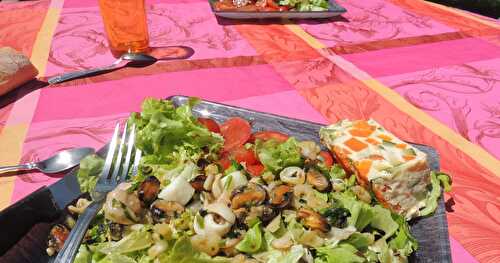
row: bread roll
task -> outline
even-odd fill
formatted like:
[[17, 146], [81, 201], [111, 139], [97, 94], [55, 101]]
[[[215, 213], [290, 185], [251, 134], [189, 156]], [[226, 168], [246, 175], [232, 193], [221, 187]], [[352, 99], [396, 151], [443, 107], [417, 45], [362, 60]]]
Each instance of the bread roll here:
[[5, 94], [10, 91], [31, 80], [35, 78], [38, 73], [38, 71], [31, 63], [27, 57], [23, 54], [9, 47], [2, 47], [0, 50], [0, 96]]

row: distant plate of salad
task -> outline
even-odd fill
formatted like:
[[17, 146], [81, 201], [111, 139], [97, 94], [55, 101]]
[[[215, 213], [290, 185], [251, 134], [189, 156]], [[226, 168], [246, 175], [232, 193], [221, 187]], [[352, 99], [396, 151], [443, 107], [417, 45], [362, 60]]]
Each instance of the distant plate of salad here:
[[[447, 175], [438, 171], [439, 157], [431, 147], [403, 142], [372, 120], [342, 121], [326, 127], [320, 125], [183, 97], [175, 97], [170, 100], [145, 99], [141, 112], [132, 113], [127, 122], [137, 126], [136, 145], [143, 153], [138, 172], [107, 195], [106, 204], [90, 226], [75, 262], [115, 262], [148, 263], [179, 262], [271, 262], [280, 263], [381, 262], [415, 262], [451, 262], [444, 204], [441, 197], [442, 189], [449, 190], [451, 181]], [[68, 208], [66, 223], [54, 225], [48, 238], [48, 255], [55, 255], [62, 246], [74, 221], [91, 201], [83, 198]], [[81, 191], [92, 191], [103, 164], [102, 158], [95, 155], [82, 161], [78, 175]]]
[[218, 16], [233, 19], [254, 19], [275, 18], [298, 19], [325, 18], [335, 17], [347, 11], [334, 0], [209, 0], [213, 11]]

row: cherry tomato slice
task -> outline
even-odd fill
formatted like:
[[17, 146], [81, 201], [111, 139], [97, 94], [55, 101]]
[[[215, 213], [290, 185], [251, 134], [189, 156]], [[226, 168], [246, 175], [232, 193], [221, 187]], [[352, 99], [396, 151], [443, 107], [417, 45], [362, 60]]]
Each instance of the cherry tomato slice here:
[[225, 140], [223, 150], [229, 152], [234, 149], [244, 144], [250, 138], [251, 132], [251, 128], [249, 123], [245, 120], [238, 117], [234, 117], [229, 119], [220, 126], [220, 131]]
[[266, 141], [272, 139], [274, 139], [279, 142], [286, 142], [284, 141], [288, 140], [289, 136], [283, 133], [275, 131], [260, 131], [252, 134], [251, 138], [248, 141], [254, 143], [256, 139], [258, 139]]
[[202, 117], [198, 118], [198, 121], [209, 130], [212, 132], [216, 133], [220, 133], [220, 128], [218, 124], [213, 120], [208, 118], [200, 118]]
[[262, 164], [254, 164], [252, 165], [247, 165], [246, 168], [247, 171], [251, 176], [256, 177], [261, 176], [264, 171], [265, 168], [264, 167]]
[[321, 156], [324, 163], [327, 168], [330, 168], [333, 164], [334, 161], [332, 156], [329, 152], [325, 151], [322, 151], [318, 154]]
[[237, 148], [231, 151], [230, 155], [236, 162], [241, 163], [245, 161], [246, 165], [250, 165], [258, 163], [258, 161], [257, 157], [255, 153], [252, 149], [247, 149], [242, 145]]
[[224, 170], [228, 169], [231, 165], [231, 163], [230, 159], [225, 157], [225, 158], [220, 159], [218, 162], [218, 163], [222, 168]]

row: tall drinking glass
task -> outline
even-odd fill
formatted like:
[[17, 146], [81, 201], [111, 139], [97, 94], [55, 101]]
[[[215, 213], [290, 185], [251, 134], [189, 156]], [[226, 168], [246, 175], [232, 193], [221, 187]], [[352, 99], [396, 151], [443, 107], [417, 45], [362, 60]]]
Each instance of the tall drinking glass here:
[[147, 24], [145, 5], [145, 0], [99, 0], [100, 9], [107, 35], [108, 41], [112, 53], [116, 58], [127, 52], [138, 53], [144, 53], [149, 51], [149, 38]]

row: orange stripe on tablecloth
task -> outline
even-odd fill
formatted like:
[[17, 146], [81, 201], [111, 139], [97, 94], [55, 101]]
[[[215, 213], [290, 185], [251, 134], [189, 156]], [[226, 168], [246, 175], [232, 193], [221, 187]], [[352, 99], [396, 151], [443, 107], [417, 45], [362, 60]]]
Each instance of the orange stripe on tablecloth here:
[[403, 98], [399, 94], [371, 77], [370, 75], [358, 68], [350, 62], [339, 56], [334, 54], [329, 54], [324, 50], [326, 46], [303, 30], [299, 25], [286, 25], [294, 33], [298, 32], [298, 36], [304, 39], [305, 42], [318, 49], [323, 49], [321, 53], [335, 64], [351, 74], [356, 78], [364, 83], [368, 87], [379, 94], [391, 103], [429, 129], [468, 155], [477, 162], [489, 170], [494, 174], [498, 175], [497, 171], [500, 171], [500, 161], [495, 158], [481, 147], [467, 140], [453, 130], [414, 106]]
[[[18, 163], [22, 152], [22, 145], [25, 137], [29, 128], [29, 124], [18, 124], [16, 125], [11, 125], [3, 127], [2, 131], [0, 134], [0, 144], [2, 148], [0, 152], [0, 166], [9, 165], [14, 165]], [[0, 176], [0, 210], [6, 207], [10, 204], [11, 197], [14, 186], [15, 176], [4, 176]]]
[[[53, 35], [55, 31], [59, 18], [62, 9], [58, 8], [50, 7], [44, 20], [41, 28], [37, 36], [32, 52], [31, 61], [39, 71], [39, 76], [44, 76], [45, 74], [47, 62], [48, 58]], [[61, 5], [62, 0], [56, 0], [51, 2], [53, 2], [55, 6]]]
[[[40, 92], [41, 91], [37, 90], [19, 99], [14, 105], [9, 114], [9, 116], [0, 134], [0, 144], [2, 147], [2, 151], [0, 151], [0, 165], [13, 165], [18, 163], [22, 156], [22, 147], [32, 120], [33, 115], [36, 108]], [[51, 2], [51, 6], [48, 10], [34, 44], [30, 60], [37, 68], [42, 76], [45, 72], [46, 66], [52, 38], [58, 21], [61, 10], [56, 8], [61, 6], [63, 0], [55, 0]], [[0, 177], [0, 185], [2, 190], [0, 192], [0, 210], [6, 207], [10, 204], [12, 192], [14, 187], [15, 176], [9, 177]]]
[[322, 57], [316, 50], [302, 40], [299, 36], [292, 34], [285, 28], [281, 25], [252, 25], [248, 24], [246, 25], [236, 25], [234, 26], [238, 31], [267, 63], [277, 63], [285, 61], [298, 61], [307, 59]]
[[459, 30], [468, 32], [472, 35], [481, 37], [484, 34], [476, 34], [476, 32], [482, 32], [488, 29], [500, 32], [500, 28], [497, 24], [477, 18], [459, 11], [436, 4], [430, 4], [429, 2], [420, 0], [387, 0], [390, 2], [398, 6], [408, 10], [416, 14], [434, 19], [442, 23]]

